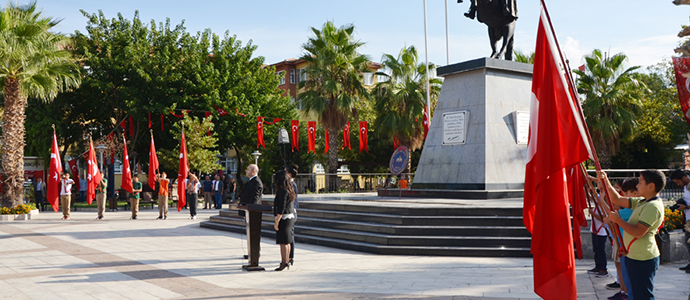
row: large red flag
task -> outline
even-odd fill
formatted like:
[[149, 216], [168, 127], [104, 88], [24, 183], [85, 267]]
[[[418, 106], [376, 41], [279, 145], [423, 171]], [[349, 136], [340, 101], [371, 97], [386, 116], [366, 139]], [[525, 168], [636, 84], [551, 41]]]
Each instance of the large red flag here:
[[344, 150], [346, 146], [347, 146], [350, 151], [351, 149], [350, 129], [350, 122], [348, 121], [345, 126], [343, 130], [343, 147], [342, 149]]
[[297, 120], [291, 120], [291, 124], [292, 142], [292, 151], [294, 152], [295, 150], [299, 151], [299, 121]]
[[568, 175], [567, 179], [569, 186], [568, 188], [570, 193], [569, 197], [572, 208], [573, 214], [573, 236], [576, 252], [578, 255], [578, 259], [582, 259], [582, 243], [580, 231], [581, 231], [581, 226], [587, 226], [587, 221], [583, 210], [587, 208], [587, 202], [584, 189], [585, 183], [584, 175], [580, 166], [576, 166], [569, 171], [566, 171]]
[[574, 100], [565, 77], [564, 70], [554, 40], [554, 35], [549, 29], [545, 12], [542, 8], [536, 44], [532, 88], [532, 100], [530, 116], [530, 133], [527, 151], [528, 156], [526, 168], [523, 219], [526, 227], [532, 234], [532, 246], [535, 293], [545, 299], [568, 299], [573, 300], [577, 298], [572, 232], [569, 209], [571, 192], [568, 188], [567, 172], [591, 156], [585, 128]]
[[182, 131], [179, 161], [178, 176], [177, 184], [178, 204], [178, 213], [186, 205], [185, 180], [189, 172], [188, 163], [186, 144], [184, 130]]
[[324, 131], [325, 149], [324, 154], [327, 154], [329, 150], [330, 139], [330, 135], [328, 129], [324, 129]]
[[102, 175], [99, 169], [92, 141], [90, 141], [90, 146], [88, 155], [87, 168], [87, 199], [88, 205], [92, 204], [93, 199], [95, 199], [97, 186], [99, 185], [102, 179]]
[[316, 122], [314, 121], [309, 121], [308, 124], [308, 152], [310, 151], [314, 153], [315, 153], [315, 138]]
[[426, 139], [429, 129], [429, 115], [428, 110], [426, 105], [424, 106], [423, 115], [423, 124], [424, 136], [424, 140]]
[[366, 121], [360, 121], [359, 124], [359, 130], [360, 136], [359, 134], [360, 149], [359, 153], [361, 153], [364, 149], [368, 154], [368, 142], [367, 138], [368, 126]]
[[265, 149], [264, 138], [263, 119], [263, 117], [259, 116], [257, 118], [257, 147], [258, 149], [259, 145], [264, 146]]
[[55, 212], [58, 212], [59, 200], [59, 183], [61, 179], [61, 173], [63, 172], [63, 168], [61, 162], [59, 150], [55, 132], [54, 132], [52, 145], [52, 149], [50, 157], [51, 159], [47, 184], [47, 199], [50, 204], [53, 208]]
[[126, 139], [124, 139], [124, 153], [123, 157], [122, 176], [122, 180], [121, 187], [130, 193], [133, 193], [133, 188], [132, 175], [130, 167], [126, 142]]
[[73, 178], [75, 182], [73, 185], [78, 191], [80, 188], [79, 176], [79, 172], [77, 164], [77, 158], [68, 161], [68, 162], [72, 175]]
[[690, 58], [684, 57], [674, 57], [673, 59], [675, 78], [676, 78], [677, 90], [679, 98], [682, 111], [686, 121], [690, 126], [690, 81], [688, 81], [688, 77], [690, 77]]
[[151, 135], [151, 140], [149, 156], [148, 182], [148, 183], [151, 188], [151, 189], [155, 189], [155, 177], [156, 171], [159, 167], [159, 163], [156, 152], [153, 135]]

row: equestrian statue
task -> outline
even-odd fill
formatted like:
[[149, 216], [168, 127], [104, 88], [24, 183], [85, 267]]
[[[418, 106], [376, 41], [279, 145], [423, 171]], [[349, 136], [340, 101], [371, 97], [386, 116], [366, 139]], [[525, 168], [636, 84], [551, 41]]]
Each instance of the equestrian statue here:
[[[470, 0], [470, 8], [468, 12], [464, 14], [467, 18], [474, 19], [476, 15], [478, 21], [487, 25], [492, 51], [491, 58], [499, 59], [503, 57], [507, 60], [512, 60], [514, 37], [515, 23], [518, 17], [516, 0]], [[502, 47], [497, 52], [498, 42], [502, 39], [503, 41]], [[464, 0], [458, 0], [457, 3], [462, 3]]]

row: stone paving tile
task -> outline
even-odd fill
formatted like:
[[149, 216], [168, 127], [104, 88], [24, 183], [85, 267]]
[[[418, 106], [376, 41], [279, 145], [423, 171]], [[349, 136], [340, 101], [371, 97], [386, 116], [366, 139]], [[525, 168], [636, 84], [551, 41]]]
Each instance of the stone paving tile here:
[[[179, 213], [171, 211], [169, 220], [156, 221], [157, 211], [143, 209], [138, 220], [128, 220], [129, 212], [107, 212], [105, 220], [96, 221], [94, 212], [74, 212], [70, 221], [59, 220], [61, 214], [43, 213], [30, 222], [9, 222], [0, 224], [0, 299], [295, 299], [465, 299], [538, 299], [533, 291], [531, 259], [411, 256], [383, 256], [302, 244], [297, 244], [296, 263], [289, 271], [277, 272], [271, 270], [278, 266], [279, 251], [273, 240], [263, 239], [261, 263], [268, 271], [247, 273], [241, 270], [241, 265], [246, 262], [239, 257], [246, 252], [246, 240], [239, 234], [200, 228], [197, 224], [209, 216], [218, 214], [216, 210], [200, 210], [200, 218], [190, 221], [186, 211]], [[656, 279], [658, 299], [686, 299], [690, 290], [682, 286], [690, 276], [677, 270], [678, 264], [662, 265]], [[578, 299], [604, 299], [614, 293], [604, 287], [612, 278], [602, 279], [586, 274], [586, 270], [594, 263], [590, 260], [577, 261]]]

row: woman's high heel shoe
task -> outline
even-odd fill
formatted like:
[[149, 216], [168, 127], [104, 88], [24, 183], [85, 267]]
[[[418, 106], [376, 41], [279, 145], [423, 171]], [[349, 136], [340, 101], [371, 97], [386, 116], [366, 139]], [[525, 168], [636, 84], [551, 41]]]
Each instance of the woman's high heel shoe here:
[[288, 263], [290, 266], [294, 266], [294, 259], [290, 259]]
[[286, 268], [290, 269], [289, 268], [289, 264], [287, 263], [281, 263], [279, 267], [274, 270], [277, 271], [281, 271], [285, 269]]

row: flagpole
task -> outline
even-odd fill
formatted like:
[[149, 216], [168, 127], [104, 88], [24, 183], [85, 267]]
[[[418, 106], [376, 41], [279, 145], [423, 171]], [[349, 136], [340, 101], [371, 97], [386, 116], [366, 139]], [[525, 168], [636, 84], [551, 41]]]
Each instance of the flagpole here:
[[446, 24], [445, 22], [446, 28], [446, 47], [447, 65], [449, 65], [449, 34], [448, 15], [448, 0], [445, 0], [445, 18]]
[[431, 107], [430, 105], [429, 74], [429, 70], [428, 47], [428, 42], [427, 19], [427, 9], [426, 0], [424, 0], [424, 28], [425, 46], [426, 68], [426, 101], [428, 109], [427, 113], [428, 115], [428, 121], [430, 124], [431, 120], [431, 116], [430, 111]]

